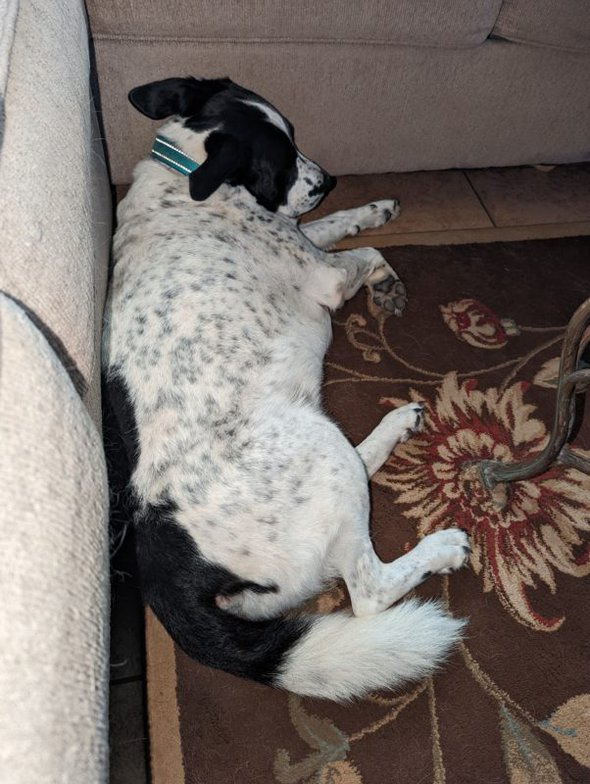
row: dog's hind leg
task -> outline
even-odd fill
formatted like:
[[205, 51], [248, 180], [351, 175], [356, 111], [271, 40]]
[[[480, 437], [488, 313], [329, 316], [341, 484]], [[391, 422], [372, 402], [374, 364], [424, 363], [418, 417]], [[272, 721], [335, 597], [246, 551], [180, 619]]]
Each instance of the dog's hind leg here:
[[390, 563], [383, 563], [375, 552], [368, 533], [368, 521], [350, 517], [343, 523], [330, 560], [333, 568], [345, 581], [350, 595], [354, 616], [372, 615], [385, 610], [432, 575], [452, 572], [467, 564], [470, 552], [469, 539], [465, 532], [457, 528], [449, 528], [426, 536], [411, 550]]
[[321, 304], [332, 309], [338, 308], [347, 300], [353, 297], [363, 284], [367, 286], [376, 305], [399, 316], [403, 311], [407, 300], [405, 287], [394, 270], [380, 252], [373, 248], [361, 248], [333, 253], [324, 254], [321, 263], [312, 269], [305, 291]]
[[318, 220], [300, 225], [300, 230], [318, 247], [324, 249], [330, 249], [346, 236], [354, 236], [364, 229], [371, 228], [377, 228], [399, 216], [400, 207], [398, 199], [391, 200], [381, 200], [353, 209], [339, 211]]
[[[352, 473], [344, 481], [355, 495], [345, 503], [335, 502], [335, 510], [340, 523], [330, 554], [330, 568], [345, 580], [351, 597], [353, 612], [357, 616], [374, 614], [385, 610], [432, 574], [452, 572], [464, 565], [470, 553], [468, 536], [463, 530], [452, 528], [425, 536], [410, 552], [390, 563], [383, 563], [375, 553], [369, 534], [369, 511], [368, 496], [359, 485], [354, 493], [355, 482]], [[383, 464], [396, 444], [407, 439], [423, 427], [424, 409], [420, 403], [410, 403], [390, 412], [356, 450], [370, 476]]]

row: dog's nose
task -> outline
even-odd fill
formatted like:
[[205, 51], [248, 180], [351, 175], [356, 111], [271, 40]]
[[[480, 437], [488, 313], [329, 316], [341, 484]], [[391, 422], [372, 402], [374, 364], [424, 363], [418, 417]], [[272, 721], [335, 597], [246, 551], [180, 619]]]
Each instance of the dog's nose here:
[[320, 170], [321, 178], [310, 192], [309, 196], [321, 196], [323, 197], [335, 187], [336, 183], [336, 178], [330, 175], [325, 170]]
[[324, 190], [326, 194], [333, 190], [337, 183], [337, 178], [325, 172], [324, 175]]

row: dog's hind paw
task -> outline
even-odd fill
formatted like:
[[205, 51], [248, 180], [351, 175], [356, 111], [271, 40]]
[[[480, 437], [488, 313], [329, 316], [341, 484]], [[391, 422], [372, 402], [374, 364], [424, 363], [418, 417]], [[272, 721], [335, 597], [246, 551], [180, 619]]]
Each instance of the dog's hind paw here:
[[415, 553], [425, 559], [428, 569], [431, 573], [446, 574], [453, 572], [468, 564], [471, 554], [471, 548], [468, 534], [460, 528], [449, 528], [432, 533], [423, 538], [415, 548]]
[[423, 403], [409, 403], [397, 409], [393, 412], [403, 421], [405, 426], [402, 434], [399, 439], [402, 443], [406, 441], [412, 436], [422, 431], [424, 427], [425, 415], [424, 413], [425, 409]]

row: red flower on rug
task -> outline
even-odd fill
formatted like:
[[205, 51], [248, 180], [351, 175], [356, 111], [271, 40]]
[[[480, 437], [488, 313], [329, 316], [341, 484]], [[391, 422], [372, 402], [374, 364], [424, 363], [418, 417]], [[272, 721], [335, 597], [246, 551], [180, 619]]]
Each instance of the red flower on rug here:
[[[537, 478], [497, 488], [505, 497], [492, 497], [480, 482], [478, 464], [482, 460], [521, 461], [541, 450], [548, 439], [545, 424], [533, 416], [536, 407], [524, 402], [523, 396], [529, 385], [523, 382], [516, 383], [504, 391], [492, 387], [480, 392], [475, 381], [459, 382], [454, 372], [444, 378], [434, 401], [427, 402], [426, 432], [399, 446], [374, 479], [397, 492], [406, 517], [418, 521], [418, 532], [422, 536], [441, 528], [457, 525], [469, 531], [473, 546], [472, 567], [482, 577], [484, 591], [495, 590], [502, 604], [518, 620], [534, 629], [552, 631], [563, 623], [564, 617], [544, 617], [532, 607], [526, 589], [535, 589], [539, 580], [556, 592], [555, 571], [579, 577], [590, 574], [590, 545], [582, 540], [579, 532], [590, 531], [590, 479], [575, 470], [558, 467]], [[407, 401], [382, 398], [383, 405], [397, 406]], [[411, 389], [410, 400], [419, 402], [425, 396]]]
[[439, 306], [444, 321], [457, 338], [475, 347], [489, 349], [499, 349], [506, 345], [509, 335], [519, 335], [519, 330], [514, 321], [510, 319], [501, 319], [486, 305], [474, 299], [464, 299], [459, 301], [450, 302], [445, 306]]

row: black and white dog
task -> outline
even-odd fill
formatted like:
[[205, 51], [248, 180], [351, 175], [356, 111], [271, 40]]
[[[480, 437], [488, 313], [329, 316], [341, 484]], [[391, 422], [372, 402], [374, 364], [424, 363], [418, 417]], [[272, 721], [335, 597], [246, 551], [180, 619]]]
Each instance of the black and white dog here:
[[[384, 223], [399, 213], [396, 200], [382, 201], [299, 226], [297, 218], [317, 205], [335, 180], [296, 148], [292, 125], [267, 101], [227, 79], [201, 80], [179, 77], [132, 89], [129, 100], [150, 119], [170, 118], [161, 130], [159, 153], [137, 165], [131, 189], [118, 207], [118, 227], [114, 241], [114, 271], [107, 305], [104, 342], [106, 384], [134, 465], [131, 480], [138, 556], [145, 598], [179, 646], [199, 662], [302, 694], [343, 700], [430, 674], [461, 636], [463, 621], [449, 617], [438, 604], [413, 600], [391, 606], [431, 574], [453, 571], [465, 564], [469, 549], [466, 533], [454, 528], [428, 535], [411, 551], [387, 565], [379, 560], [370, 541], [368, 478], [384, 463], [394, 446], [422, 427], [423, 408], [413, 403], [391, 412], [356, 449], [322, 411], [320, 398], [323, 358], [331, 338], [330, 313], [365, 285], [378, 305], [400, 315], [405, 303], [405, 289], [380, 252], [370, 248], [326, 253], [341, 238]], [[282, 617], [337, 577], [345, 579], [354, 610], [325, 616]]]

